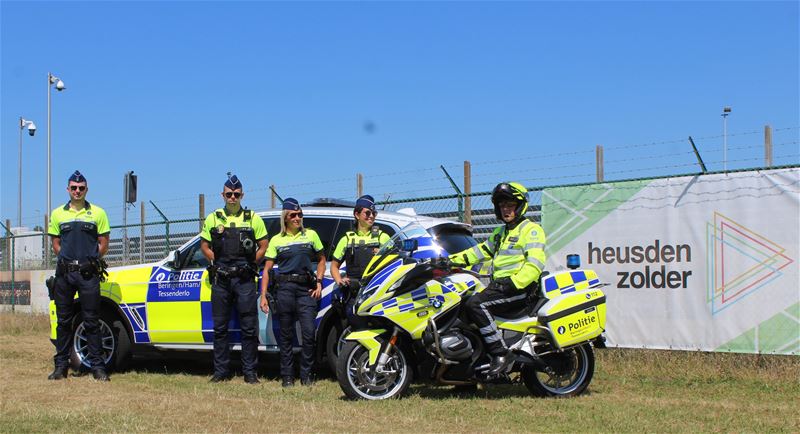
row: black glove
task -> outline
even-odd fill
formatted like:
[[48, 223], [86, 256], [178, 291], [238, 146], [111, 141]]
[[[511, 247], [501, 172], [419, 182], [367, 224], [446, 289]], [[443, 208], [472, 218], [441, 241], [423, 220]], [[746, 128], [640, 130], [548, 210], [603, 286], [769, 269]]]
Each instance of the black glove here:
[[453, 265], [449, 257], [439, 257], [434, 260], [434, 266], [438, 268], [445, 269], [450, 269]]

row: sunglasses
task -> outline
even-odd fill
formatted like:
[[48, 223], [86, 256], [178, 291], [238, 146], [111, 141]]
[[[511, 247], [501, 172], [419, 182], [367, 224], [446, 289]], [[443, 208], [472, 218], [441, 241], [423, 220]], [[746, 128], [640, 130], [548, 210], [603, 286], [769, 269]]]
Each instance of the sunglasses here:
[[236, 198], [240, 198], [242, 195], [242, 193], [240, 192], [225, 192], [224, 195], [227, 198], [235, 197]]
[[377, 211], [373, 211], [366, 209], [362, 211], [365, 216], [368, 217], [374, 216], [377, 217]]
[[292, 212], [288, 214], [287, 217], [291, 219], [296, 217], [303, 218], [303, 212]]
[[81, 186], [74, 185], [70, 186], [70, 188], [71, 191], [82, 191], [86, 190], [86, 186]]

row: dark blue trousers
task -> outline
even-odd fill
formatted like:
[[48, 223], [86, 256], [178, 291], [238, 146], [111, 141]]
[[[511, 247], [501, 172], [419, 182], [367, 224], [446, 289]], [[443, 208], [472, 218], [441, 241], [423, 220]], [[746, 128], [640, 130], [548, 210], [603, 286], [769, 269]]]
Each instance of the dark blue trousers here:
[[212, 313], [214, 325], [214, 374], [220, 376], [229, 376], [230, 350], [228, 328], [234, 306], [238, 312], [241, 332], [241, 355], [243, 374], [256, 374], [258, 357], [258, 325], [257, 302], [258, 298], [257, 285], [254, 278], [243, 280], [238, 277], [224, 279], [218, 277], [212, 287], [211, 299]]
[[56, 353], [54, 357], [54, 363], [56, 367], [68, 367], [71, 348], [73, 344], [73, 324], [76, 312], [76, 307], [74, 298], [77, 290], [79, 297], [79, 303], [82, 314], [88, 347], [90, 368], [105, 368], [104, 355], [102, 350], [99, 326], [99, 306], [100, 300], [99, 277], [95, 276], [88, 279], [84, 278], [79, 271], [63, 272], [63, 274], [56, 277], [54, 291], [54, 300], [56, 308], [57, 321], [56, 336]]
[[290, 282], [278, 283], [276, 297], [280, 332], [279, 339], [281, 370], [281, 377], [294, 377], [293, 352], [293, 339], [295, 335], [295, 322], [299, 321], [301, 330], [302, 344], [300, 371], [300, 378], [309, 378], [313, 371], [315, 354], [315, 322], [319, 302], [308, 294], [309, 289], [303, 285]]

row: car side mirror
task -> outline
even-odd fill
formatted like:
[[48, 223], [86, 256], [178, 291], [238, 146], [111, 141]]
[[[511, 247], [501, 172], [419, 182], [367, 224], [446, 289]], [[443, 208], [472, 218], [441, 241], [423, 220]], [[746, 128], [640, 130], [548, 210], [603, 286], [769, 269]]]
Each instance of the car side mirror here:
[[180, 263], [179, 259], [180, 257], [179, 250], [175, 250], [171, 252], [170, 253], [166, 265], [170, 267], [175, 269], [179, 269], [180, 267]]

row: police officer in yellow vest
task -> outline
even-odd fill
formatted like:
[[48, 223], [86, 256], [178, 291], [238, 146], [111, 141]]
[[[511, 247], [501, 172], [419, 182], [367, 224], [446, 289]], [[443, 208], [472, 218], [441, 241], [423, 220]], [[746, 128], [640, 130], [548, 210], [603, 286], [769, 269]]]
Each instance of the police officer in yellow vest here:
[[[352, 325], [358, 321], [358, 317], [354, 315], [353, 308], [355, 297], [360, 287], [360, 280], [366, 267], [380, 245], [391, 239], [389, 235], [383, 232], [374, 224], [377, 213], [373, 196], [363, 195], [357, 199], [354, 210], [355, 225], [354, 229], [345, 233], [338, 241], [333, 254], [331, 266], [331, 274], [339, 287], [341, 294], [341, 303], [348, 322]], [[343, 263], [347, 265], [343, 277], [340, 268]]]
[[492, 281], [484, 291], [469, 298], [465, 306], [468, 317], [477, 325], [486, 344], [488, 353], [492, 356], [489, 374], [494, 375], [503, 373], [507, 364], [505, 343], [495, 323], [492, 315], [516, 308], [525, 303], [534, 289], [545, 266], [545, 235], [541, 226], [528, 220], [524, 215], [528, 209], [528, 192], [520, 183], [509, 182], [497, 184], [491, 196], [496, 217], [506, 223], [496, 229], [486, 241], [471, 248], [450, 256], [451, 262], [455, 265], [469, 265], [484, 260], [491, 260], [493, 269]]
[[272, 237], [267, 252], [261, 288], [261, 308], [266, 313], [270, 312], [267, 297], [267, 290], [269, 286], [269, 272], [273, 266], [278, 265], [274, 273], [277, 311], [280, 331], [279, 338], [281, 374], [283, 387], [290, 387], [294, 385], [293, 340], [295, 333], [295, 322], [299, 320], [302, 337], [302, 347], [300, 372], [301, 384], [310, 386], [313, 382], [313, 369], [315, 342], [315, 320], [317, 315], [318, 301], [321, 297], [322, 285], [326, 262], [322, 243], [317, 233], [312, 229], [303, 227], [303, 213], [298, 201], [292, 197], [283, 200], [281, 220], [281, 233]]
[[77, 169], [68, 179], [67, 191], [71, 200], [63, 206], [55, 209], [51, 212], [48, 233], [52, 238], [52, 248], [57, 257], [56, 274], [52, 297], [55, 303], [57, 318], [55, 368], [48, 378], [52, 380], [58, 380], [68, 377], [70, 350], [73, 343], [72, 325], [76, 309], [74, 297], [77, 289], [88, 346], [88, 359], [94, 380], [109, 381], [104, 359], [99, 326], [100, 289], [99, 285], [105, 271], [105, 263], [100, 259], [108, 249], [110, 228], [105, 210], [87, 201], [88, 185], [85, 177]]
[[229, 369], [230, 355], [228, 328], [233, 307], [238, 311], [241, 333], [241, 353], [244, 382], [251, 384], [260, 383], [257, 376], [258, 344], [258, 294], [256, 280], [258, 273], [257, 264], [263, 257], [268, 245], [266, 229], [262, 219], [252, 211], [241, 207], [241, 201], [244, 196], [242, 183], [234, 174], [225, 182], [222, 194], [226, 207], [216, 210], [206, 217], [201, 235], [201, 251], [212, 264], [209, 268], [209, 279], [212, 285], [211, 302], [214, 327], [214, 374], [210, 382], [228, 381], [233, 376]]

